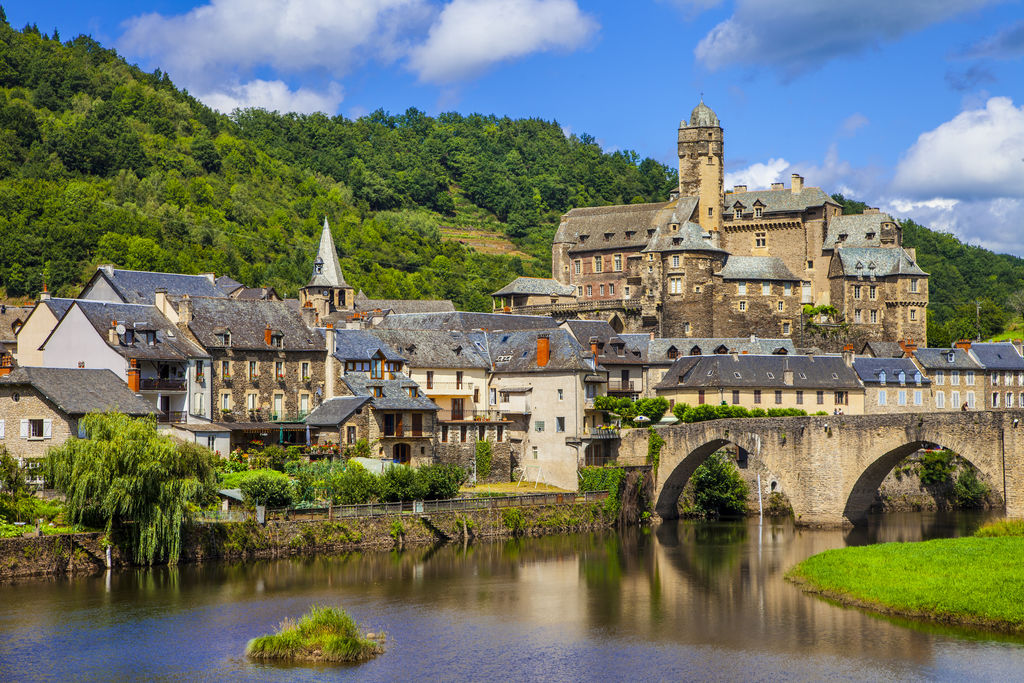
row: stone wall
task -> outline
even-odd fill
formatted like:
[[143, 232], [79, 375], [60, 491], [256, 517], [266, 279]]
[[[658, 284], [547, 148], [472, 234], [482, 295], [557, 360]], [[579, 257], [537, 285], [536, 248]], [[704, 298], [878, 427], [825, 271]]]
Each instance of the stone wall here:
[[[0, 580], [32, 576], [89, 574], [105, 569], [105, 549], [102, 541], [103, 533], [91, 533], [0, 539]], [[112, 562], [115, 566], [123, 563], [120, 553], [112, 548]]]
[[[22, 458], [43, 458], [49, 448], [63, 445], [66, 440], [77, 433], [77, 420], [69, 417], [57, 410], [55, 406], [41, 396], [37, 390], [29, 386], [0, 386], [0, 420], [4, 421], [3, 438], [0, 438], [0, 446], [5, 446], [12, 456]], [[51, 438], [23, 439], [20, 435], [21, 419], [42, 419], [51, 420]], [[14, 395], [18, 395], [18, 400], [14, 401]]]
[[[437, 463], [454, 464], [464, 468], [468, 473], [472, 473], [476, 454], [476, 441], [471, 441], [464, 443], [454, 442], [438, 443], [435, 449]], [[511, 442], [505, 441], [496, 443], [491, 441], [491, 471], [488, 477], [478, 477], [479, 482], [510, 482], [512, 475], [512, 465]]]
[[[287, 416], [294, 416], [300, 411], [299, 394], [308, 394], [308, 413], [318, 405], [316, 393], [318, 387], [322, 392], [325, 384], [325, 351], [257, 350], [210, 348], [213, 359], [210, 381], [213, 420], [218, 422], [230, 420], [239, 422], [260, 421], [269, 421], [274, 410], [274, 394], [283, 394], [283, 413]], [[250, 391], [258, 393], [257, 410], [252, 414], [247, 407], [247, 395]], [[231, 395], [231, 412], [223, 414], [221, 396], [225, 391]], [[248, 376], [249, 361], [257, 361], [259, 375], [253, 379]], [[304, 381], [300, 373], [303, 362], [309, 363], [309, 379]], [[230, 377], [224, 378], [222, 371], [222, 363], [225, 359], [230, 362]], [[275, 362], [284, 362], [283, 378], [277, 378], [275, 368]]]

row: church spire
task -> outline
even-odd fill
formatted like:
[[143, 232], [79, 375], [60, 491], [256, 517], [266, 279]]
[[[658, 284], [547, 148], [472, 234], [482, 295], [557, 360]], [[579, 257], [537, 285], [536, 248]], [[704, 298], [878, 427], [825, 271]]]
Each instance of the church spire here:
[[328, 222], [325, 216], [317, 256], [314, 262], [312, 278], [308, 286], [348, 287], [343, 277], [335, 246]]

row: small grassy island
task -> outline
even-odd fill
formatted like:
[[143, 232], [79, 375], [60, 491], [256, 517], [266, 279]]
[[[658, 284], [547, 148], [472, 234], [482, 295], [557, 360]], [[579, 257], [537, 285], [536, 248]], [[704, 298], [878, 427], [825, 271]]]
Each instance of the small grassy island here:
[[383, 653], [383, 634], [368, 633], [363, 636], [354, 620], [343, 609], [328, 607], [312, 607], [297, 623], [289, 618], [282, 622], [277, 633], [252, 639], [247, 646], [246, 653], [249, 658], [268, 660], [326, 662], [344, 662], [351, 663], [367, 661]]
[[829, 550], [806, 559], [791, 570], [786, 577], [809, 591], [847, 605], [861, 607], [886, 614], [926, 619], [943, 623], [1024, 634], [1024, 574], [1021, 570], [1021, 559], [1024, 555], [1024, 520], [991, 522], [971, 537], [911, 543], [889, 543]]

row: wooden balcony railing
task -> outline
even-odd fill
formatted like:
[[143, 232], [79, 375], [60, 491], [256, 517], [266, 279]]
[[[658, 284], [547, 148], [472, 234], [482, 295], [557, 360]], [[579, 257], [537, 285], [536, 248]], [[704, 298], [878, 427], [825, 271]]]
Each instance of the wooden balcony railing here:
[[507, 421], [508, 419], [501, 411], [495, 410], [475, 410], [465, 409], [460, 411], [446, 410], [442, 410], [438, 412], [437, 417], [438, 421], [473, 422]]
[[147, 378], [142, 378], [140, 382], [140, 389], [146, 391], [185, 391], [187, 387], [187, 383], [185, 379], [169, 379]]
[[169, 411], [167, 412], [157, 412], [156, 415], [158, 423], [172, 423], [176, 424], [185, 423], [187, 418], [185, 411]]

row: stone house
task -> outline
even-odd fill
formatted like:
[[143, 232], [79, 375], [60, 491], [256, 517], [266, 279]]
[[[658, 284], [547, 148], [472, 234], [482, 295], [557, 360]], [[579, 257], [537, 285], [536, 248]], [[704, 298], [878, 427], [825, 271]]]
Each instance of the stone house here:
[[318, 438], [317, 443], [322, 445], [337, 444], [342, 448], [353, 446], [359, 439], [370, 439], [368, 419], [364, 409], [371, 400], [371, 396], [337, 396], [326, 399], [306, 418], [305, 423], [318, 428]]
[[843, 414], [863, 414], [865, 410], [865, 389], [851, 365], [851, 358], [840, 356], [802, 356], [746, 355], [731, 353], [722, 355], [679, 357], [662, 380], [655, 388], [657, 395], [665, 397], [673, 405], [681, 403], [691, 405], [737, 405], [748, 409], [793, 408], [802, 409], [811, 414], [822, 411], [830, 414], [840, 410]]
[[[49, 448], [61, 446], [66, 440], [80, 436], [78, 420], [87, 413], [115, 410], [133, 416], [148, 416], [153, 410], [152, 405], [129, 390], [121, 378], [108, 369], [80, 369], [22, 367], [0, 377], [0, 444], [24, 466], [31, 470], [38, 470]], [[37, 488], [42, 486], [41, 476], [30, 476], [30, 484]]]
[[211, 297], [224, 297], [224, 292], [217, 286], [215, 276], [211, 273], [196, 275], [117, 269], [109, 265], [99, 267], [80, 292], [78, 299], [104, 301], [113, 303], [156, 304], [156, 291], [161, 290], [172, 296]]
[[931, 382], [910, 358], [880, 358], [858, 357], [853, 360], [853, 367], [865, 388], [865, 413], [924, 412], [931, 412], [934, 408]]
[[16, 335], [17, 345], [15, 356], [18, 365], [39, 367], [43, 365], [43, 353], [39, 348], [75, 300], [62, 298], [50, 298], [48, 294], [44, 293], [36, 305], [24, 320]]
[[584, 349], [589, 349], [598, 364], [608, 373], [607, 394], [629, 398], [635, 400], [646, 394], [647, 384], [647, 347], [650, 340], [649, 335], [639, 334], [618, 334], [610, 324], [604, 321], [571, 319], [564, 322], [561, 327], [568, 330]]
[[[796, 348], [792, 340], [775, 338], [766, 339], [751, 335], [747, 337], [715, 338], [650, 338], [646, 343], [645, 361], [647, 375], [645, 379], [646, 396], [652, 397], [657, 395], [655, 388], [663, 379], [677, 359], [683, 356], [721, 355], [735, 353], [743, 355], [796, 355]], [[643, 342], [637, 342], [638, 347]]]
[[15, 306], [0, 303], [0, 355], [14, 356], [17, 350], [17, 334], [33, 311], [33, 307]]
[[990, 343], [982, 343], [965, 341], [957, 344], [964, 346], [971, 357], [982, 365], [987, 409], [992, 410], [1024, 408], [1024, 358], [1017, 347], [1010, 342]]
[[569, 285], [562, 284], [553, 279], [521, 276], [491, 295], [494, 303], [494, 309], [507, 312], [514, 308], [520, 309], [527, 306], [544, 305], [573, 304], [576, 299], [576, 289]]
[[108, 369], [147, 401], [161, 425], [188, 422], [190, 378], [196, 369], [207, 362], [208, 354], [185, 335], [153, 305], [117, 303], [88, 300], [74, 300], [39, 348], [42, 353], [42, 366], [51, 368]]
[[924, 374], [931, 382], [933, 407], [934, 411], [981, 410], [985, 408], [984, 391], [984, 367], [963, 348], [953, 347], [951, 348], [922, 348], [909, 350], [911, 357]]

